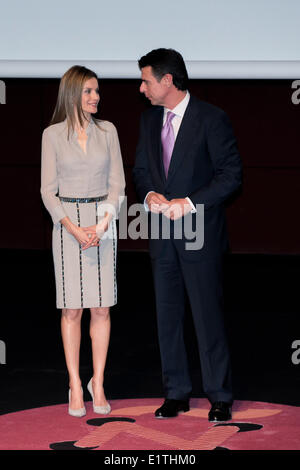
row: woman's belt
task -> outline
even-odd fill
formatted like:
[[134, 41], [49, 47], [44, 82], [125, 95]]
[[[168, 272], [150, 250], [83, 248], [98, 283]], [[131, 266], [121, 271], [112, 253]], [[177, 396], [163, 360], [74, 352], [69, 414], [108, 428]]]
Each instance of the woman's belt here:
[[107, 199], [107, 195], [102, 196], [87, 198], [81, 198], [65, 197], [59, 196], [60, 201], [64, 202], [73, 203], [86, 203], [99, 202]]

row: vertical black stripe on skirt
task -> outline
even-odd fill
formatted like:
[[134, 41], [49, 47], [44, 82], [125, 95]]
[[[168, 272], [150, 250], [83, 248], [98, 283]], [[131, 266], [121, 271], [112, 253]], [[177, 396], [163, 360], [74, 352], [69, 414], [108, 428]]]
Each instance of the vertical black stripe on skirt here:
[[[98, 270], [98, 277], [99, 295], [99, 307], [101, 307], [102, 303], [101, 284], [101, 274], [100, 255], [100, 247], [101, 246], [97, 246], [97, 252]], [[96, 226], [98, 223], [98, 204], [96, 201], [95, 205], [96, 211]], [[100, 245], [101, 241], [99, 241], [99, 245]]]
[[63, 244], [63, 226], [61, 223], [61, 259], [62, 267], [61, 265], [62, 271], [62, 282], [63, 298], [63, 302], [64, 308], [66, 308], [65, 291], [65, 286], [64, 269], [64, 261]]
[[114, 303], [116, 303], [117, 299], [117, 295], [116, 276], [116, 244], [117, 242], [115, 230], [115, 224], [113, 220], [112, 223], [112, 229], [113, 247], [113, 254], [114, 272]]
[[[80, 286], [81, 304], [82, 309], [83, 307], [83, 291], [82, 272], [82, 251], [81, 244], [79, 244], [79, 256], [80, 274]], [[80, 203], [76, 202], [77, 214], [77, 219], [78, 225], [80, 228], [80, 211], [79, 204]]]

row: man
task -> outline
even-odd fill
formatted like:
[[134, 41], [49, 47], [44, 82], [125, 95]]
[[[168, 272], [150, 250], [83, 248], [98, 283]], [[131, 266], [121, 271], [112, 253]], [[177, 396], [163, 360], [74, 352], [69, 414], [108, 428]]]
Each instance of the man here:
[[[168, 220], [170, 224], [170, 237], [150, 238], [149, 246], [152, 263], [156, 301], [159, 341], [165, 397], [164, 404], [154, 413], [157, 418], [175, 417], [178, 413], [189, 411], [189, 398], [192, 387], [189, 375], [183, 333], [185, 294], [186, 289], [191, 307], [198, 344], [201, 365], [203, 388], [211, 404], [208, 420], [220, 422], [231, 419], [232, 394], [230, 361], [223, 321], [222, 300], [222, 255], [227, 247], [227, 240], [224, 207], [224, 201], [241, 185], [241, 163], [231, 125], [227, 116], [223, 111], [190, 95], [187, 90], [188, 76], [182, 56], [172, 49], [156, 49], [139, 59], [142, 83], [140, 89], [154, 106], [142, 114], [139, 140], [133, 174], [138, 194], [148, 210], [163, 223]], [[175, 224], [179, 221], [184, 223], [189, 220], [198, 234], [201, 229], [197, 216], [201, 207], [200, 203], [204, 205], [204, 243], [201, 249], [187, 249], [187, 238], [175, 236]]]

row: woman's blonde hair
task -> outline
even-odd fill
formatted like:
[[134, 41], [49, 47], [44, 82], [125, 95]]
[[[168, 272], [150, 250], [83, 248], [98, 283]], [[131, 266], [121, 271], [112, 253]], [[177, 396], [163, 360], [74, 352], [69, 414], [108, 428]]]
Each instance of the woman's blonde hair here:
[[[74, 132], [76, 120], [76, 112], [77, 114], [79, 122], [82, 128], [83, 126], [85, 118], [82, 108], [82, 93], [85, 82], [92, 78], [98, 79], [97, 75], [92, 71], [83, 66], [75, 65], [65, 72], [60, 81], [58, 96], [54, 112], [51, 120], [50, 125], [63, 122], [66, 118], [68, 127], [68, 137], [71, 128]], [[92, 116], [93, 121], [98, 125], [98, 121]]]

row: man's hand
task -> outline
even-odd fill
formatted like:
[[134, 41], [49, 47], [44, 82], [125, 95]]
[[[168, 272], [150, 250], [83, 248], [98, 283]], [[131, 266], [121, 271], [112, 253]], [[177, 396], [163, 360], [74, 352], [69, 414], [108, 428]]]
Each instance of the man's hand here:
[[172, 200], [168, 202], [168, 209], [163, 212], [164, 216], [165, 216], [172, 220], [176, 220], [184, 216], [190, 212], [191, 212], [192, 208], [190, 204], [187, 200], [188, 199], [182, 198], [184, 199], [172, 199]]
[[146, 199], [146, 202], [148, 206], [150, 211], [158, 214], [160, 213], [164, 213], [169, 207], [169, 201], [161, 194], [157, 193], [153, 191], [154, 192], [150, 192]]

